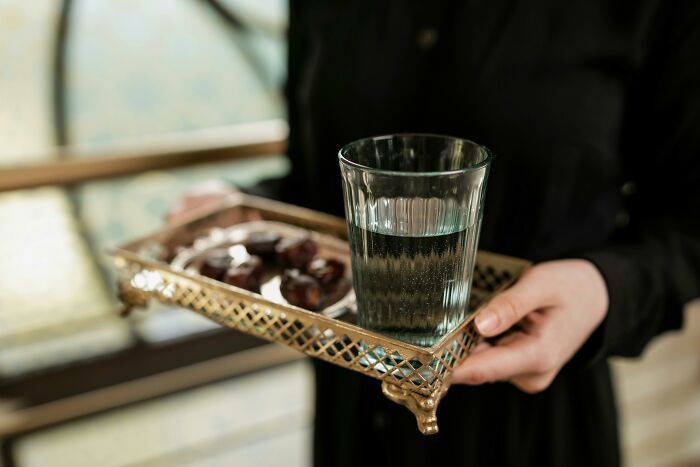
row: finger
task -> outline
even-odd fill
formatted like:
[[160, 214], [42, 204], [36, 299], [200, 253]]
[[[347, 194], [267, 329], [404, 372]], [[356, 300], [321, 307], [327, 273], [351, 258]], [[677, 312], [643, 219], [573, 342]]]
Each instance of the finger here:
[[557, 373], [553, 371], [542, 374], [530, 375], [523, 375], [512, 378], [509, 382], [519, 389], [529, 394], [535, 394], [543, 391], [549, 387], [553, 381]]
[[526, 376], [535, 375], [547, 370], [547, 362], [538, 354], [537, 340], [522, 333], [515, 333], [508, 337], [506, 342], [469, 356], [462, 364], [453, 371], [452, 378], [453, 382], [475, 385], [498, 381], [507, 380], [520, 376]]
[[526, 334], [532, 335], [541, 332], [542, 329], [547, 326], [549, 313], [551, 308], [540, 309], [542, 308], [531, 311], [518, 322], [519, 329]]
[[495, 341], [494, 345], [501, 345], [501, 346], [510, 344], [518, 340], [518, 339], [522, 339], [521, 332], [515, 332], [511, 333], [508, 333], [499, 338]]
[[238, 189], [229, 183], [219, 180], [209, 180], [198, 184], [188, 190], [175, 206], [173, 206], [166, 215], [165, 220], [167, 224], [176, 224], [193, 216], [193, 213], [197, 213], [206, 209], [216, 207], [224, 203], [231, 194], [239, 193]]
[[495, 336], [504, 332], [532, 311], [550, 305], [551, 289], [547, 281], [535, 272], [525, 275], [510, 288], [494, 296], [485, 308], [481, 310], [475, 318], [475, 324], [479, 332], [486, 337]]
[[473, 355], [480, 352], [484, 351], [492, 347], [492, 345], [487, 342], [488, 341], [483, 340], [473, 349], [472, 349], [469, 355]]

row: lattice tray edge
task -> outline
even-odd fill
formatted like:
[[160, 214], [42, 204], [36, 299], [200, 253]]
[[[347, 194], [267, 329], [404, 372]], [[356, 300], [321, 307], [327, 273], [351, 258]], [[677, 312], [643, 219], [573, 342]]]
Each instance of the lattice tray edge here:
[[[129, 308], [146, 306], [150, 299], [192, 310], [221, 325], [290, 347], [311, 356], [382, 381], [382, 391], [388, 398], [409, 408], [416, 416], [419, 428], [424, 435], [438, 432], [436, 412], [439, 401], [449, 389], [449, 376], [452, 369], [463, 361], [480, 339], [474, 328], [473, 319], [479, 307], [494, 293], [510, 285], [530, 263], [523, 260], [481, 251], [477, 255], [472, 289], [471, 312], [459, 326], [431, 348], [414, 346], [364, 329], [338, 319], [333, 319], [293, 306], [274, 303], [256, 294], [204, 277], [174, 270], [168, 264], [144, 257], [139, 248], [152, 240], [161, 241], [169, 235], [182, 233], [176, 228], [166, 230], [112, 251], [119, 274], [118, 284], [120, 300]], [[343, 220], [285, 204], [246, 196], [237, 196], [228, 206], [182, 225], [180, 229], [196, 228], [205, 219], [215, 223], [217, 218], [226, 218], [226, 210], [238, 209], [249, 214], [255, 212], [264, 219], [283, 221], [322, 233], [343, 234], [345, 225]]]

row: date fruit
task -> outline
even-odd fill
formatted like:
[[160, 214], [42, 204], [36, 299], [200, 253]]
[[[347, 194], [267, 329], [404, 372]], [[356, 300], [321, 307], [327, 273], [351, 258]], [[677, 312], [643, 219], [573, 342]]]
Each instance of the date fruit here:
[[223, 281], [230, 285], [242, 288], [251, 291], [255, 291], [259, 290], [260, 285], [263, 272], [263, 261], [257, 256], [250, 256], [248, 259], [238, 264], [231, 266], [224, 275]]
[[338, 260], [334, 259], [329, 259], [317, 258], [309, 263], [307, 267], [307, 273], [319, 281], [324, 287], [334, 283], [344, 276], [345, 268], [345, 264]]
[[321, 309], [323, 297], [321, 287], [317, 280], [310, 276], [301, 273], [297, 270], [285, 270], [282, 276], [280, 288], [282, 295], [290, 304], [314, 311]]
[[278, 234], [271, 232], [252, 232], [243, 244], [250, 255], [257, 255], [265, 259], [273, 259], [276, 253], [275, 248], [281, 238]]
[[208, 253], [199, 270], [200, 274], [213, 279], [220, 280], [232, 264], [232, 259], [231, 257], [226, 249], [215, 249]]
[[318, 250], [317, 244], [309, 238], [283, 239], [278, 242], [276, 246], [276, 254], [277, 262], [281, 267], [305, 270], [308, 263], [312, 261]]

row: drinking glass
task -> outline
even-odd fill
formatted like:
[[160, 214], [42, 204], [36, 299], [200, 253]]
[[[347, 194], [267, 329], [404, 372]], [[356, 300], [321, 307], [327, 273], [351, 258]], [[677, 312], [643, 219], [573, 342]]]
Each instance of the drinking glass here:
[[422, 134], [398, 134], [362, 139], [346, 145], [339, 153], [351, 253], [353, 283], [357, 299], [358, 325], [418, 346], [429, 347], [458, 325], [466, 316], [483, 209], [484, 193], [492, 156], [486, 148], [468, 140], [446, 136]]

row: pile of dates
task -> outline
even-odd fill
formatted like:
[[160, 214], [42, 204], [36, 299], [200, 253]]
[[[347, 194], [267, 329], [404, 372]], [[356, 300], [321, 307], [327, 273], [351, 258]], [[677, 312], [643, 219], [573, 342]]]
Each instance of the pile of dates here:
[[259, 292], [263, 278], [277, 272], [281, 272], [280, 292], [288, 303], [310, 310], [319, 310], [328, 305], [327, 299], [335, 294], [345, 271], [345, 264], [338, 260], [318, 257], [318, 245], [310, 238], [282, 238], [273, 232], [254, 232], [249, 235], [247, 239], [240, 244], [245, 248], [245, 255], [231, 255], [231, 248], [214, 249], [207, 253], [199, 269], [200, 274], [254, 292]]

